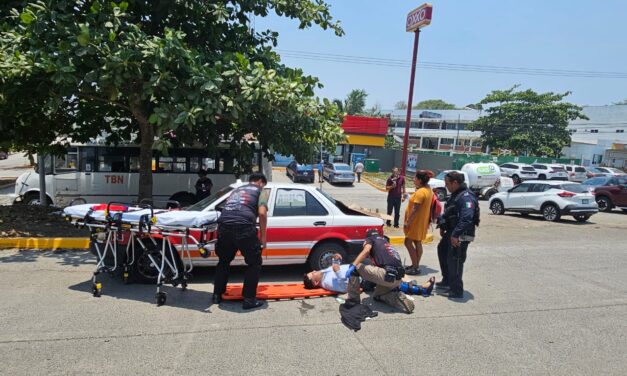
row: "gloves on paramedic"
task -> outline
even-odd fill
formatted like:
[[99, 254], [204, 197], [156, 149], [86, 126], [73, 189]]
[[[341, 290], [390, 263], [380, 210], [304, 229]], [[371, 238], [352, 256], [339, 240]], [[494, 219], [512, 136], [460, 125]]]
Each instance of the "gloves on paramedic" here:
[[348, 269], [345, 275], [345, 279], [349, 279], [351, 276], [356, 270], [356, 266], [353, 264], [351, 264]]

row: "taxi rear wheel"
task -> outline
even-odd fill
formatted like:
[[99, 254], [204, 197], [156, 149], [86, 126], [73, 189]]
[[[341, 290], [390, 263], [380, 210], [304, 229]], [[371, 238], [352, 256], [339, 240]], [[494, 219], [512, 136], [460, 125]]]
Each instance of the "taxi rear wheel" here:
[[343, 246], [335, 242], [325, 242], [317, 245], [316, 246], [310, 255], [308, 259], [308, 263], [309, 267], [313, 270], [321, 270], [328, 267], [332, 264], [332, 256], [337, 253], [341, 255], [343, 260], [342, 263], [347, 263], [347, 253]]

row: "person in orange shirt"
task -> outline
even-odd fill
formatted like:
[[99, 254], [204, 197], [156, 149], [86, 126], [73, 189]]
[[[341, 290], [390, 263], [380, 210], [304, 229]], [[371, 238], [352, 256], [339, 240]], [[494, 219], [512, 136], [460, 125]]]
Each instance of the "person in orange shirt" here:
[[431, 216], [431, 205], [434, 194], [428, 184], [429, 180], [435, 174], [428, 170], [418, 170], [415, 175], [414, 182], [416, 189], [410, 199], [405, 212], [404, 229], [405, 239], [404, 244], [410, 256], [412, 264], [405, 269], [406, 274], [411, 275], [416, 275], [420, 274], [419, 263], [423, 253], [422, 242], [426, 239]]

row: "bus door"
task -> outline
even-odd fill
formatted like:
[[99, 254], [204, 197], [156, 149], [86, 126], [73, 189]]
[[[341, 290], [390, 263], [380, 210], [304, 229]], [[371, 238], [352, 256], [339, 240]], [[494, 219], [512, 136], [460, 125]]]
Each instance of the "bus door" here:
[[62, 206], [68, 205], [73, 199], [79, 197], [79, 182], [80, 174], [78, 170], [78, 160], [79, 162], [78, 148], [74, 147], [70, 147], [65, 156], [58, 156], [54, 158], [53, 192], [57, 205]]

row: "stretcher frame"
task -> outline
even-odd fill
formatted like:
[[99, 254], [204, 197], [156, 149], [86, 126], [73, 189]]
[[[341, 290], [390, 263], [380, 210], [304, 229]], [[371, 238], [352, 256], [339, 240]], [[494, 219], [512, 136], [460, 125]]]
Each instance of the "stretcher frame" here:
[[[174, 287], [181, 285], [182, 291], [186, 290], [193, 268], [190, 245], [195, 246], [202, 255], [208, 255], [208, 246], [217, 242], [217, 223], [210, 223], [198, 227], [163, 225], [157, 224], [154, 210], [151, 205], [143, 204], [136, 206], [137, 210], [150, 209], [150, 215], [143, 215], [137, 220], [130, 221], [123, 219], [123, 213], [130, 213], [134, 210], [129, 211], [111, 210], [112, 205], [129, 205], [125, 203], [109, 202], [103, 218], [95, 219], [92, 214], [96, 211], [89, 210], [84, 217], [67, 215], [67, 219], [77, 227], [87, 227], [91, 233], [90, 237], [96, 251], [97, 262], [92, 277], [92, 293], [94, 297], [100, 297], [102, 293], [102, 283], [97, 276], [105, 272], [112, 276], [119, 266], [123, 267], [123, 281], [126, 285], [129, 280], [129, 271], [136, 261], [135, 243], [137, 243], [158, 272], [157, 278], [155, 299], [158, 306], [165, 304], [167, 299], [167, 294], [162, 290], [163, 284], [170, 284]], [[151, 241], [154, 247], [158, 245], [157, 239], [161, 239], [161, 247], [159, 251], [160, 261], [148, 249], [144, 242]], [[125, 259], [122, 265], [118, 262], [118, 247], [127, 239]], [[113, 264], [107, 264], [106, 260], [109, 253], [113, 256]], [[98, 240], [104, 240], [104, 245], [102, 250]], [[180, 268], [177, 264], [177, 255], [182, 263]], [[178, 246], [173, 243], [173, 239], [179, 239]], [[198, 239], [193, 232], [199, 233]]]

